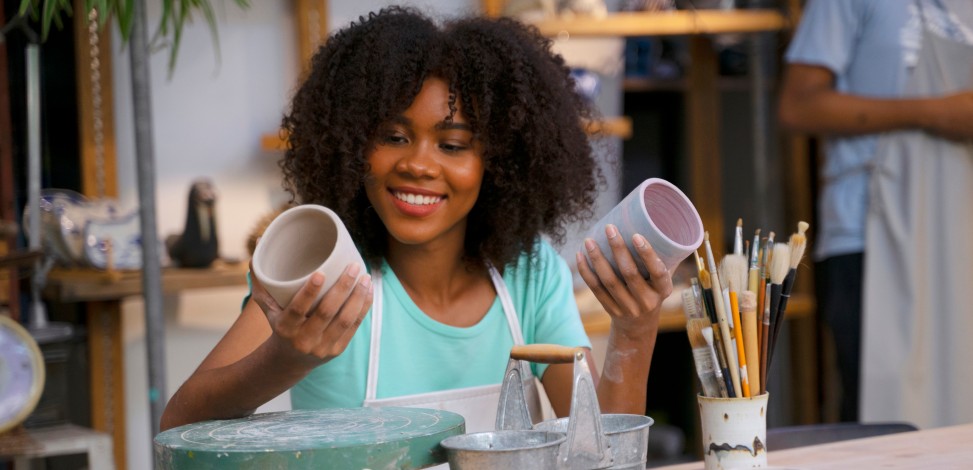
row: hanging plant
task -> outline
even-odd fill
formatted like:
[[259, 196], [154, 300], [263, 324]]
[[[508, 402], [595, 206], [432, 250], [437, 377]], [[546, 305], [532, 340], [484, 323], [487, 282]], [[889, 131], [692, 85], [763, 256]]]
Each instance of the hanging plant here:
[[[187, 22], [191, 22], [194, 13], [201, 13], [209, 27], [216, 52], [219, 61], [219, 42], [216, 16], [210, 0], [162, 0], [162, 14], [153, 39], [153, 49], [169, 47], [169, 72], [174, 69], [184, 27]], [[41, 40], [46, 40], [52, 26], [59, 28], [63, 28], [62, 15], [73, 16], [72, 0], [21, 0], [19, 11], [19, 15], [29, 15], [41, 23]], [[84, 0], [84, 12], [94, 9], [99, 12], [98, 17], [99, 27], [103, 28], [110, 17], [117, 18], [117, 23], [123, 39], [127, 41], [130, 36], [134, 12], [134, 0]], [[242, 9], [249, 7], [249, 0], [232, 0]]]

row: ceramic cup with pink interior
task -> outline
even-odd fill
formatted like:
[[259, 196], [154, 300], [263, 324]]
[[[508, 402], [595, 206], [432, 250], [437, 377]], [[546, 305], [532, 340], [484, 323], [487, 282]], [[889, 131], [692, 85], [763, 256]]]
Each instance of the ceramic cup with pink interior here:
[[[639, 270], [644, 278], [649, 277], [646, 267], [637, 253], [633, 244], [632, 237], [637, 233], [645, 237], [671, 273], [681, 262], [698, 248], [702, 242], [704, 234], [703, 225], [697, 210], [684, 193], [670, 182], [657, 178], [651, 178], [644, 181], [591, 228], [585, 237], [593, 239], [612, 266], [616, 273], [620, 275], [605, 232], [606, 224], [615, 225], [636, 262]], [[588, 257], [587, 251], [582, 247], [582, 252]]]
[[275, 218], [267, 228], [256, 246], [252, 261], [253, 274], [280, 306], [286, 306], [314, 272], [321, 272], [324, 276], [324, 283], [318, 294], [317, 300], [334, 285], [350, 263], [357, 263], [361, 266], [359, 277], [367, 272], [366, 266], [341, 219], [330, 209], [320, 205], [306, 204], [290, 208]]

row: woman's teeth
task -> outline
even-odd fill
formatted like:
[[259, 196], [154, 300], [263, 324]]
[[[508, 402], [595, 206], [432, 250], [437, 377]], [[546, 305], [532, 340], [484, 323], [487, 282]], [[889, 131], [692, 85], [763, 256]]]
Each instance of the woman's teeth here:
[[432, 196], [420, 195], [409, 193], [396, 192], [392, 194], [399, 200], [415, 205], [428, 205], [437, 203], [443, 199], [439, 196]]

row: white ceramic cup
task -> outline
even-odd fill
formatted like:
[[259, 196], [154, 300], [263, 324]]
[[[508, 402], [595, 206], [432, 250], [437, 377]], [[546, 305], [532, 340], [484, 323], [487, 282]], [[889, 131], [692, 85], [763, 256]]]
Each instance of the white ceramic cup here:
[[[606, 224], [615, 225], [630, 251], [642, 276], [648, 278], [648, 271], [638, 255], [633, 244], [632, 237], [637, 233], [645, 237], [670, 272], [699, 247], [703, 240], [704, 233], [702, 221], [696, 209], [685, 194], [670, 182], [657, 178], [650, 178], [640, 184], [590, 229], [586, 237], [594, 240], [617, 274], [620, 275], [605, 232]], [[588, 258], [588, 253], [582, 245], [582, 251]]]
[[361, 266], [359, 277], [367, 272], [366, 266], [347, 230], [337, 214], [324, 206], [307, 204], [290, 208], [276, 217], [266, 229], [255, 249], [252, 261], [252, 273], [282, 308], [288, 305], [296, 293], [307, 281], [313, 272], [324, 273], [324, 282], [315, 303], [334, 285], [349, 264], [357, 263]]
[[749, 398], [718, 398], [697, 396], [700, 415], [704, 464], [705, 470], [725, 470], [741, 468], [767, 468], [766, 429], [766, 416], [769, 393]]

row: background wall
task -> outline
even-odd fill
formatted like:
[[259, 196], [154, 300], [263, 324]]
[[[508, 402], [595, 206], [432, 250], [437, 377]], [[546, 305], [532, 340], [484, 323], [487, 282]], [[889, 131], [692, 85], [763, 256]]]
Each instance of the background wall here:
[[[245, 240], [258, 219], [288, 199], [281, 187], [276, 154], [260, 150], [260, 135], [276, 132], [296, 83], [298, 69], [295, 22], [291, 2], [252, 2], [249, 10], [241, 11], [228, 1], [216, 2], [219, 26], [219, 62], [207, 28], [201, 18], [185, 30], [175, 71], [169, 78], [166, 53], [155, 53], [150, 61], [155, 152], [157, 221], [160, 239], [183, 230], [189, 187], [195, 178], [210, 177], [218, 192], [216, 211], [222, 256], [246, 260]], [[165, 298], [166, 333], [167, 397], [191, 374], [237, 316], [246, 288], [224, 288], [189, 292]], [[151, 468], [151, 451], [143, 312], [141, 298], [132, 298], [124, 306], [127, 450], [127, 469]], [[137, 206], [133, 128], [128, 51], [116, 35], [114, 65], [115, 109], [120, 199], [129, 207]], [[334, 0], [329, 5], [329, 27], [331, 31], [366, 13], [393, 2], [376, 0]], [[620, 141], [607, 141], [604, 167], [610, 183], [602, 195], [596, 212], [604, 213], [618, 201], [619, 166], [611, 162], [619, 151]], [[480, 0], [407, 2], [435, 15], [451, 15], [480, 10]], [[604, 76], [598, 103], [605, 115], [620, 114], [619, 77]], [[290, 403], [285, 395], [264, 406], [260, 411], [287, 409]], [[149, 2], [149, 23], [154, 28], [161, 14], [155, 2]], [[580, 242], [580, 234], [570, 238], [563, 251], [572, 254]]]

